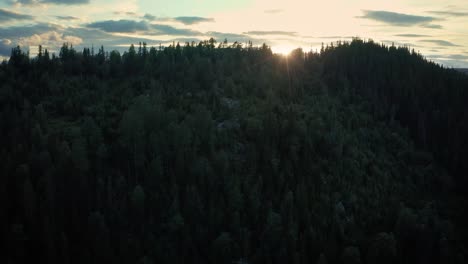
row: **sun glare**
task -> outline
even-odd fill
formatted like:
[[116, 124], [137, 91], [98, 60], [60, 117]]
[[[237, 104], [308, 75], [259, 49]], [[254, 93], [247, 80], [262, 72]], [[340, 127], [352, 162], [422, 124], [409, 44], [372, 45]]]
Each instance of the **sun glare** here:
[[288, 56], [293, 49], [297, 48], [291, 45], [276, 45], [278, 46], [273, 46], [272, 49], [273, 52], [279, 54], [286, 56]]

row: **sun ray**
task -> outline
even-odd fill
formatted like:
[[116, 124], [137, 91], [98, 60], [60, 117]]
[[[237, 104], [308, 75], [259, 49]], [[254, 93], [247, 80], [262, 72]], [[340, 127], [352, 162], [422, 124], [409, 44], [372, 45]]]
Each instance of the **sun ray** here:
[[290, 54], [290, 52], [296, 48], [292, 45], [285, 44], [281, 44], [281, 45], [272, 46], [272, 51], [275, 53], [280, 54], [286, 56]]

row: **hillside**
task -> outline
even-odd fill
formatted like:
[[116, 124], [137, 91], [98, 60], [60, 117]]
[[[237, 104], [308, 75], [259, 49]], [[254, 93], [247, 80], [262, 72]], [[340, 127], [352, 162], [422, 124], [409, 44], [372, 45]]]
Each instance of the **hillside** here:
[[355, 39], [350, 43], [338, 43], [324, 47], [319, 54], [295, 49], [288, 57], [272, 54], [269, 47], [216, 44], [213, 40], [158, 49], [141, 44], [122, 54], [102, 48], [96, 53], [88, 49], [79, 52], [65, 44], [56, 57], [41, 49], [37, 58], [30, 59], [19, 48], [13, 49], [11, 59], [0, 66], [0, 150], [2, 183], [0, 187], [0, 225], [7, 263], [22, 263], [41, 258], [51, 263], [409, 263], [463, 263], [467, 257], [466, 198], [468, 158], [467, 76], [427, 61], [420, 55], [405, 48], [388, 47]]
[[457, 68], [456, 70], [466, 74], [468, 74], [468, 69], [466, 68]]

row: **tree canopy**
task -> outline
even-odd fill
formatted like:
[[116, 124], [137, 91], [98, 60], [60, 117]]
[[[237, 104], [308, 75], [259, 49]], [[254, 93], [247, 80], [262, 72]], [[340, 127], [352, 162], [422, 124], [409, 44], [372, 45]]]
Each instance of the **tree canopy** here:
[[80, 51], [65, 43], [57, 56], [41, 48], [37, 57], [31, 58], [18, 47], [13, 49], [9, 61], [0, 65], [0, 224], [5, 263], [20, 263], [35, 260], [64, 263], [438, 263], [464, 263], [467, 257], [466, 192], [468, 185], [468, 76], [428, 61], [421, 55], [404, 47], [387, 46], [357, 39], [323, 47], [320, 53], [295, 50], [288, 56], [273, 54], [268, 46], [256, 46], [210, 40], [197, 43], [176, 44], [158, 49], [140, 43], [122, 54], [100, 48], [97, 54], [87, 48]]

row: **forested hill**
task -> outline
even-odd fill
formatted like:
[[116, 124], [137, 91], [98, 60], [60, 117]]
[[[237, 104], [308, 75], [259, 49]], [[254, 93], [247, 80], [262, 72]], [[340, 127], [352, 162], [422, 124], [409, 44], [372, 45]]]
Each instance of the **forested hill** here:
[[466, 74], [468, 74], [468, 69], [466, 68], [459, 68], [455, 69]]
[[360, 40], [323, 47], [320, 53], [295, 50], [288, 56], [276, 55], [265, 45], [259, 48], [249, 45], [217, 43], [212, 39], [198, 44], [175, 45], [164, 48], [148, 48], [143, 43], [124, 52], [85, 49], [81, 52], [65, 44], [57, 57], [40, 48], [37, 58], [30, 59], [18, 46], [0, 67], [0, 222], [2, 258], [5, 263], [29, 263], [33, 260], [50, 263], [390, 263], [464, 263], [468, 257], [467, 227], [468, 149], [468, 77], [458, 71], [443, 68], [404, 48], [390, 47]]

